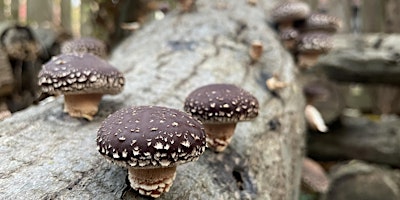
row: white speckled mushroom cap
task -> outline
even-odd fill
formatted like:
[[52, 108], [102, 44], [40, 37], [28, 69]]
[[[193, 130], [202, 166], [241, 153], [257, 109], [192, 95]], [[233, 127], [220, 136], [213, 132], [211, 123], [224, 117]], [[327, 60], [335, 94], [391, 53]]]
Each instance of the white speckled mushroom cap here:
[[106, 57], [107, 53], [106, 46], [103, 42], [95, 38], [89, 37], [84, 37], [82, 38], [78, 38], [70, 40], [67, 41], [62, 44], [61, 49], [61, 53], [75, 53], [73, 52], [82, 53], [91, 53], [103, 58]]
[[323, 32], [307, 32], [309, 33], [302, 34], [299, 38], [297, 45], [297, 49], [299, 52], [314, 53], [325, 53], [332, 49], [333, 45], [333, 39], [331, 34]]
[[304, 2], [298, 1], [294, 2], [284, 2], [275, 7], [272, 11], [272, 17], [274, 21], [274, 22], [279, 23], [285, 21], [293, 21], [305, 19], [311, 12], [311, 10], [308, 4]]
[[56, 95], [59, 94], [84, 94], [91, 93], [114, 94], [120, 93], [122, 91], [125, 81], [122, 73], [120, 72], [106, 61], [92, 54], [86, 53], [81, 54], [75, 53], [70, 53], [68, 54], [61, 54], [53, 58], [44, 65], [38, 76], [38, 83], [41, 87], [43, 92]]
[[313, 13], [307, 18], [305, 22], [305, 26], [302, 29], [302, 31], [326, 31], [331, 33], [335, 33], [341, 26], [341, 21], [339, 18], [332, 16], [320, 13]]
[[285, 41], [290, 40], [296, 40], [299, 35], [299, 33], [296, 29], [290, 28], [282, 30], [279, 34], [281, 40]]
[[156, 106], [137, 106], [120, 109], [106, 118], [98, 131], [97, 140], [98, 149], [101, 154], [113, 162], [124, 167], [145, 168], [168, 167], [196, 160], [205, 151], [206, 143], [206, 138], [204, 128], [200, 122], [184, 112], [174, 109]]
[[234, 123], [241, 121], [249, 120], [256, 117], [258, 115], [259, 105], [258, 100], [251, 94], [243, 89], [231, 84], [211, 84], [200, 87], [189, 94], [185, 101], [184, 110], [204, 123]]

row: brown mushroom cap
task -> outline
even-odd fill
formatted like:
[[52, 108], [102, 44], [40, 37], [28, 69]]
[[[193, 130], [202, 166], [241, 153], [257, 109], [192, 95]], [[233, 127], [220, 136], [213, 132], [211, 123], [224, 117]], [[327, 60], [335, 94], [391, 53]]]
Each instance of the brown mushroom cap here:
[[332, 33], [334, 33], [338, 31], [338, 30], [341, 26], [341, 21], [339, 18], [332, 16], [320, 13], [312, 13], [306, 20], [303, 27], [300, 28], [302, 32], [307, 31], [326, 31]]
[[333, 48], [333, 39], [331, 35], [331, 34], [326, 33], [322, 32], [310, 32], [308, 33], [302, 34], [299, 38], [299, 40], [297, 46], [297, 50], [301, 53], [321, 53], [319, 54], [326, 53]]
[[295, 2], [284, 2], [275, 7], [272, 12], [272, 17], [274, 21], [275, 22], [279, 24], [279, 23], [286, 22], [292, 22], [298, 20], [302, 20], [306, 18], [311, 12], [311, 10], [308, 4], [303, 2], [297, 1]]
[[89, 93], [110, 94], [116, 94], [122, 91], [124, 84], [124, 79], [123, 74], [107, 62], [95, 55], [87, 53], [80, 54], [76, 53], [70, 53], [68, 54], [62, 54], [55, 57], [44, 65], [38, 76], [39, 78], [39, 84], [44, 92], [55, 95], [64, 94], [85, 94]]
[[98, 131], [97, 140], [98, 149], [101, 154], [115, 163], [126, 167], [143, 168], [170, 167], [196, 160], [204, 152], [206, 144], [206, 138], [203, 126], [199, 121], [193, 118], [186, 113], [175, 109], [155, 106], [139, 106], [124, 108], [112, 114], [105, 119]]
[[89, 37], [82, 37], [84, 38], [80, 38], [69, 40], [63, 43], [61, 47], [61, 53], [75, 53], [73, 52], [82, 53], [91, 53], [103, 58], [106, 57], [107, 53], [106, 45], [101, 41], [97, 39]]
[[232, 84], [211, 84], [198, 88], [189, 94], [185, 101], [184, 110], [189, 113], [190, 113], [204, 123], [234, 123], [241, 121], [249, 120], [258, 116], [259, 104], [257, 99], [247, 91]]

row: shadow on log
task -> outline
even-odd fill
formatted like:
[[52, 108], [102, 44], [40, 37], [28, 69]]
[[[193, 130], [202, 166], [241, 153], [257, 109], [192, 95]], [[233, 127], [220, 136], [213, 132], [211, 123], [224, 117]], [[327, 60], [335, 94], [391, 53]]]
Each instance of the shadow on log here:
[[[210, 83], [231, 83], [239, 85], [256, 96], [260, 102], [260, 114], [254, 121], [238, 124], [232, 143], [225, 152], [217, 154], [209, 150], [196, 162], [178, 166], [177, 176], [170, 191], [162, 195], [161, 199], [298, 199], [302, 156], [304, 147], [303, 134], [305, 128], [303, 114], [304, 102], [301, 88], [298, 84], [292, 59], [288, 53], [282, 48], [273, 31], [267, 26], [268, 10], [274, 5], [269, 1], [260, 1], [257, 6], [248, 5], [245, 1], [224, 1], [222, 6], [220, 1], [198, 0], [196, 12], [182, 14], [174, 11], [161, 21], [155, 21], [147, 25], [123, 42], [113, 53], [109, 61], [125, 74], [126, 80], [125, 91], [120, 95], [104, 98], [100, 105], [100, 110], [92, 122], [71, 118], [62, 112], [62, 97], [52, 101], [48, 100], [39, 105], [18, 113], [0, 123], [0, 163], [0, 199], [146, 199], [129, 188], [125, 181], [127, 175], [126, 170], [105, 161], [96, 150], [96, 134], [101, 121], [111, 113], [123, 107], [133, 105], [157, 105], [183, 109], [183, 100], [195, 88]], [[271, 94], [266, 88], [264, 81], [275, 72], [282, 80], [292, 85], [278, 92], [279, 98]], [[251, 65], [247, 49], [255, 38], [265, 44], [264, 54], [256, 64]]]

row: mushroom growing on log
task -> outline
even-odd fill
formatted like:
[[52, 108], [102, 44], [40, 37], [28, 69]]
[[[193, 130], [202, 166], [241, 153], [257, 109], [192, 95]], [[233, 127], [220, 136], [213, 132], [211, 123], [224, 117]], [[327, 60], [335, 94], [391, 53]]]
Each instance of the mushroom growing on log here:
[[82, 38], [78, 38], [69, 40], [64, 42], [61, 47], [61, 53], [71, 53], [75, 52], [80, 53], [91, 53], [98, 56], [104, 59], [107, 55], [107, 49], [105, 43], [95, 38], [89, 37], [84, 37]]
[[307, 32], [319, 31], [323, 31], [329, 33], [336, 33], [342, 26], [342, 22], [339, 18], [325, 14], [319, 13], [313, 13], [299, 26], [299, 30], [304, 33]]
[[253, 95], [241, 88], [231, 84], [209, 84], [196, 89], [187, 96], [184, 106], [184, 110], [203, 122], [207, 136], [207, 142], [209, 147], [218, 152], [224, 151], [229, 144], [231, 140], [238, 122], [243, 121], [247, 121], [257, 117], [259, 109], [259, 104], [257, 99]]
[[302, 69], [307, 69], [313, 67], [317, 63], [319, 56], [326, 53], [333, 48], [333, 40], [332, 35], [324, 32], [310, 32], [301, 35], [298, 40], [297, 47], [298, 54], [297, 56], [298, 62], [298, 66]]
[[175, 178], [177, 165], [197, 160], [201, 154], [205, 151], [206, 143], [206, 136], [202, 124], [198, 121], [186, 113], [179, 110], [156, 106], [137, 106], [122, 109], [114, 113], [104, 120], [98, 132], [97, 140], [98, 150], [104, 157], [118, 165], [128, 168], [130, 185], [133, 189], [138, 190], [140, 194], [158, 198], [163, 192], [168, 192]]
[[288, 29], [293, 28], [293, 24], [297, 21], [305, 20], [310, 14], [311, 10], [308, 4], [304, 2], [298, 1], [286, 1], [276, 6], [272, 11], [272, 15], [273, 21], [277, 24], [279, 32], [280, 31], [290, 28]]
[[[302, 157], [304, 153], [304, 137], [305, 125], [303, 112], [304, 100], [292, 57], [282, 47], [273, 31], [265, 22], [270, 13], [265, 10], [271, 10], [277, 0], [259, 0], [258, 6], [251, 6], [245, 1], [225, 1], [228, 10], [217, 6], [220, 1], [197, 0], [197, 10], [191, 13], [182, 13], [174, 9], [166, 15], [164, 19], [150, 22], [121, 43], [110, 56], [110, 63], [124, 73], [126, 84], [123, 92], [114, 96], [104, 96], [99, 106], [99, 111], [93, 121], [89, 123], [62, 115], [63, 99], [57, 98], [17, 113], [0, 123], [0, 143], [2, 155], [0, 169], [0, 179], [1, 197], [5, 199], [74, 199], [78, 198], [101, 199], [143, 200], [148, 198], [141, 196], [122, 180], [127, 179], [127, 171], [105, 161], [96, 150], [96, 133], [103, 119], [120, 108], [135, 105], [155, 105], [181, 109], [185, 97], [193, 90], [203, 85], [219, 82], [229, 83], [241, 86], [258, 98], [261, 111], [256, 119], [237, 126], [235, 134], [228, 148], [222, 153], [207, 151], [196, 161], [177, 167], [177, 175], [169, 192], [162, 195], [158, 199], [299, 199], [299, 194]], [[280, 100], [272, 95], [265, 86], [265, 76], [273, 72], [293, 85], [280, 92]], [[268, 45], [259, 63], [261, 67], [249, 67], [248, 44], [255, 38]], [[271, 120], [278, 121], [280, 125], [273, 129], [268, 125]]]
[[59, 95], [64, 94], [65, 103], [64, 106], [64, 112], [66, 112], [73, 117], [82, 117], [92, 121], [94, 115], [98, 112], [98, 105], [104, 93], [114, 95], [120, 93], [122, 90], [125, 82], [122, 73], [102, 59], [92, 54], [86, 53], [81, 54], [77, 53], [68, 53], [66, 54], [61, 54], [45, 64], [39, 74], [39, 84], [41, 87], [43, 92], [55, 95]]

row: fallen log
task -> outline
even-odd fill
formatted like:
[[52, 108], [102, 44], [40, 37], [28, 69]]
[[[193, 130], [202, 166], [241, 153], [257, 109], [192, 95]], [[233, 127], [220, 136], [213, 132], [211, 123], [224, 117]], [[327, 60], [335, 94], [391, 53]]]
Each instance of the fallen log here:
[[[98, 113], [91, 122], [70, 117], [62, 112], [63, 98], [57, 98], [52, 101], [46, 100], [41, 104], [17, 113], [0, 123], [0, 193], [0, 199], [142, 199], [146, 198], [133, 191], [126, 182], [127, 173], [125, 169], [106, 162], [96, 149], [96, 134], [101, 122], [110, 114], [123, 107], [134, 105], [157, 105], [183, 109], [183, 102], [186, 96], [196, 88], [209, 83], [231, 83], [241, 86], [257, 97], [260, 103], [260, 114], [254, 121], [238, 124], [230, 146], [223, 153], [215, 153], [209, 150], [196, 161], [177, 167], [177, 176], [169, 192], [162, 195], [159, 199], [298, 199], [299, 191], [304, 131], [305, 127], [303, 113], [304, 103], [301, 87], [298, 83], [292, 58], [282, 47], [273, 31], [267, 24], [269, 10], [274, 5], [269, 1], [261, 1], [255, 6], [249, 4], [245, 1], [214, 1], [198, 0], [196, 11], [188, 13], [172, 12], [162, 20], [149, 23], [123, 42], [112, 54], [110, 62], [125, 74], [126, 84], [122, 94], [103, 98]], [[275, 73], [284, 81], [290, 83], [289, 87], [273, 93], [267, 90], [265, 83], [266, 79]], [[256, 63], [252, 63], [248, 52], [251, 42], [256, 39], [265, 45], [263, 55]]]
[[359, 159], [375, 163], [379, 163], [399, 167], [400, 165], [400, 146], [398, 145], [400, 140], [400, 133], [398, 128], [400, 123], [399, 119], [380, 122], [375, 122], [364, 118], [350, 117], [342, 117], [342, 125], [334, 129], [332, 128], [327, 134], [309, 133], [308, 138], [307, 147], [309, 156], [317, 160], [329, 161], [338, 160]]
[[364, 35], [357, 37], [350, 35], [340, 35], [335, 37], [334, 44], [334, 50], [320, 59], [317, 65], [329, 78], [335, 81], [351, 83], [385, 84], [396, 85], [400, 85], [400, 79], [398, 78], [400, 74], [400, 57], [398, 45], [400, 39], [399, 35], [393, 34], [372, 34], [370, 35]]

